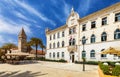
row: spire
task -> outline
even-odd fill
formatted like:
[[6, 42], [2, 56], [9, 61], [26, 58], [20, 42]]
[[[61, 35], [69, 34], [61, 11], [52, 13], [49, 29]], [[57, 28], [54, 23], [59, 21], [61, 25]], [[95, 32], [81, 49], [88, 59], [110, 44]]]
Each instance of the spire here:
[[73, 5], [71, 11], [71, 12], [74, 11]]
[[74, 14], [74, 10], [73, 5], [71, 9], [71, 14]]
[[24, 38], [26, 38], [26, 34], [23, 27], [22, 28], [18, 36]]

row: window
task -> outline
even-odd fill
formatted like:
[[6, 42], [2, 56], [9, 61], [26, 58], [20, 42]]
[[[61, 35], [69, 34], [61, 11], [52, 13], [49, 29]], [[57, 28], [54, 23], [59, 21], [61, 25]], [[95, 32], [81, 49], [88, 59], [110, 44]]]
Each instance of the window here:
[[94, 21], [92, 22], [91, 23], [91, 28], [95, 28], [96, 26], [96, 22]]
[[55, 52], [53, 52], [53, 58], [55, 58]]
[[53, 39], [55, 39], [55, 35], [54, 33]]
[[73, 39], [72, 44], [73, 45], [75, 45], [75, 39]]
[[72, 34], [76, 32], [76, 28], [74, 27], [69, 29], [69, 34]]
[[62, 41], [62, 47], [64, 47], [64, 41]]
[[74, 38], [72, 40], [72, 37], [69, 41], [69, 44], [70, 46], [75, 45], [76, 42]]
[[74, 34], [76, 32], [76, 28], [74, 26], [73, 31]]
[[72, 43], [72, 37], [69, 41], [69, 44], [71, 47]]
[[55, 48], [55, 43], [53, 43], [53, 48]]
[[107, 17], [103, 17], [105, 18], [102, 18], [102, 25], [106, 25], [107, 23]]
[[51, 53], [49, 53], [49, 57], [51, 58]]
[[95, 43], [95, 35], [93, 33], [91, 36], [91, 43]]
[[84, 35], [82, 38], [82, 44], [86, 44], [86, 39]]
[[82, 51], [82, 58], [85, 58], [86, 56], [86, 51]]
[[[101, 58], [105, 58], [106, 56], [106, 54], [101, 54]], [[102, 49], [101, 51], [105, 50], [106, 49]]]
[[69, 34], [72, 34], [72, 29], [70, 27], [69, 32]]
[[64, 30], [62, 33], [62, 37], [64, 37]]
[[120, 21], [120, 13], [116, 13], [115, 16], [115, 22]]
[[51, 42], [49, 45], [50, 50], [52, 47], [51, 46]]
[[90, 57], [95, 57], [95, 50], [91, 50], [90, 55]]
[[57, 52], [57, 58], [59, 58], [59, 52]]
[[85, 31], [86, 29], [86, 24], [82, 25], [82, 31]]
[[57, 45], [58, 49], [60, 47], [59, 43], [58, 41]]
[[103, 32], [101, 36], [101, 41], [106, 41], [107, 40], [107, 36], [106, 32]]
[[60, 33], [58, 31], [57, 36], [57, 38], [60, 38]]
[[114, 39], [120, 39], [120, 29], [116, 29], [116, 31], [114, 33]]
[[50, 40], [52, 40], [51, 34], [50, 36]]
[[62, 58], [64, 58], [64, 52], [62, 52]]

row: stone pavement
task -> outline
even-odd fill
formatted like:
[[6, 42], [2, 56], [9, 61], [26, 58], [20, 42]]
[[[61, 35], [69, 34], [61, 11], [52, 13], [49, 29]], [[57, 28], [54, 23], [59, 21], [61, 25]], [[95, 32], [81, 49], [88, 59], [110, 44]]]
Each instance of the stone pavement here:
[[81, 64], [65, 63], [49, 62], [39, 61], [38, 63], [32, 64], [16, 65], [4, 64], [0, 64], [0, 77], [100, 77], [98, 76], [98, 72], [97, 68], [99, 67], [92, 65], [86, 65], [86, 70], [84, 73], [82, 70], [82, 66]]

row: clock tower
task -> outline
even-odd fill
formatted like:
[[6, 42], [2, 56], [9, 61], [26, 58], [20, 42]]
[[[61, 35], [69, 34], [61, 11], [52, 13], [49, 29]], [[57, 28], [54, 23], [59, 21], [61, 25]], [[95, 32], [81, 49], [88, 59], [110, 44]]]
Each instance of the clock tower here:
[[26, 44], [27, 40], [27, 38], [26, 34], [24, 30], [24, 28], [22, 28], [18, 36], [18, 50], [21, 52], [26, 52], [27, 50]]

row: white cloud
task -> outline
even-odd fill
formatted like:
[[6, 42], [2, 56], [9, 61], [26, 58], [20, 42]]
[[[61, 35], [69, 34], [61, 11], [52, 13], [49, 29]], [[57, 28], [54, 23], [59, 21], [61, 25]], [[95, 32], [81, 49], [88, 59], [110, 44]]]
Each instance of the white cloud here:
[[81, 1], [79, 6], [78, 9], [79, 7], [78, 11], [79, 11], [84, 14], [82, 15], [85, 15], [88, 11], [91, 5], [91, 1], [93, 0], [87, 0], [85, 1]]
[[0, 16], [0, 32], [3, 33], [14, 34], [18, 34], [18, 33], [23, 26], [25, 30], [25, 31], [30, 34], [31, 34], [31, 32], [29, 26], [26, 25], [21, 23], [22, 24], [17, 23], [10, 21], [12, 22], [5, 20], [5, 17]]
[[4, 38], [1, 36], [0, 37], [0, 44], [5, 42]]
[[52, 24], [52, 25], [56, 25], [54, 24], [56, 23], [46, 17], [40, 12], [39, 12], [35, 9], [26, 3], [18, 1], [19, 0], [15, 0], [16, 3], [20, 6], [28, 11], [28, 12], [33, 14], [37, 16], [44, 21], [46, 21]]

